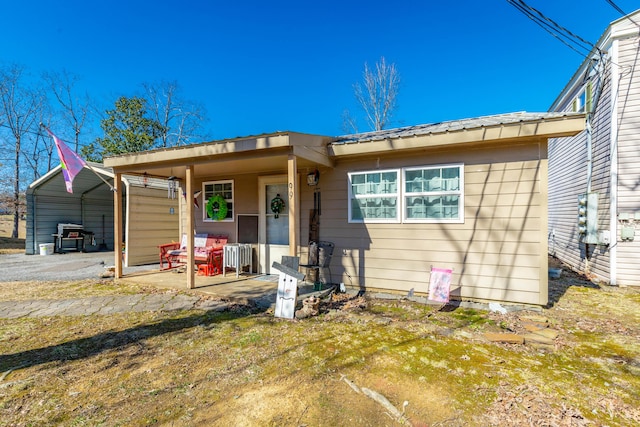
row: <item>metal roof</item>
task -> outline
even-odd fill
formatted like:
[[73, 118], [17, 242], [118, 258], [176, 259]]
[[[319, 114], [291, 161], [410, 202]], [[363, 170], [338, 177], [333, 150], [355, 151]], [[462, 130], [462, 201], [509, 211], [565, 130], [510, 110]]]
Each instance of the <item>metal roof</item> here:
[[582, 113], [542, 112], [535, 113], [529, 112], [516, 112], [510, 113], [486, 116], [442, 122], [404, 127], [378, 131], [346, 135], [335, 138], [331, 143], [336, 145], [361, 142], [393, 139], [432, 134], [437, 134], [456, 131], [521, 123], [524, 122], [541, 121], [579, 115], [583, 115]]

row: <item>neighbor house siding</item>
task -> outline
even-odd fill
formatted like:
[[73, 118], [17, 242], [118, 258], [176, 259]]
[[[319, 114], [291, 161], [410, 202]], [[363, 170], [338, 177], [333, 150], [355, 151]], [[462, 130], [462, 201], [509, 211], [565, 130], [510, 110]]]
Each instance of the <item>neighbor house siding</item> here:
[[[578, 224], [578, 197], [588, 191], [587, 131], [584, 131], [574, 137], [568, 138], [550, 139], [549, 147], [549, 253], [557, 257], [574, 269], [580, 271], [586, 270], [604, 280], [608, 280], [610, 273], [610, 256], [607, 245], [586, 245], [579, 241]], [[610, 119], [611, 89], [607, 71], [591, 125], [592, 165], [591, 192], [598, 193], [598, 230], [608, 230], [610, 222], [609, 206], [610, 202]], [[584, 86], [578, 86], [565, 100], [560, 110], [570, 110], [574, 98]], [[593, 80], [594, 94], [596, 86], [599, 82]]]
[[[602, 93], [599, 99], [597, 107], [594, 113], [592, 128], [592, 155], [593, 159], [592, 186], [592, 191], [598, 193], [598, 232], [610, 231], [611, 175], [611, 145], [610, 141], [611, 123], [610, 115], [611, 105], [611, 83], [610, 74], [611, 70], [609, 66], [605, 73], [602, 88]], [[601, 280], [609, 281], [611, 276], [611, 266], [610, 245], [600, 244], [588, 246], [590, 259], [588, 272]], [[576, 218], [577, 216], [577, 201], [576, 203]]]
[[[453, 294], [463, 299], [470, 298], [545, 305], [547, 301], [547, 276], [546, 243], [547, 180], [546, 141], [526, 145], [496, 146], [489, 148], [385, 156], [358, 160], [340, 160], [335, 169], [321, 174], [322, 214], [320, 218], [320, 239], [335, 242], [336, 250], [332, 264], [333, 280], [368, 290], [389, 290], [404, 294], [411, 291], [426, 293], [431, 267], [453, 267]], [[464, 223], [418, 224], [414, 223], [384, 224], [348, 223], [347, 172], [444, 164], [464, 163]], [[302, 237], [306, 237], [308, 229], [308, 212], [313, 206], [312, 192], [307, 191], [302, 194]]]
[[[618, 100], [618, 190], [617, 194], [618, 200], [617, 213], [640, 214], [640, 83], [638, 64], [638, 37], [620, 40], [619, 45], [620, 84]], [[639, 273], [640, 269], [640, 234], [636, 232], [636, 238], [632, 241], [620, 241], [618, 233], [618, 247], [617, 284], [622, 285], [640, 285]]]

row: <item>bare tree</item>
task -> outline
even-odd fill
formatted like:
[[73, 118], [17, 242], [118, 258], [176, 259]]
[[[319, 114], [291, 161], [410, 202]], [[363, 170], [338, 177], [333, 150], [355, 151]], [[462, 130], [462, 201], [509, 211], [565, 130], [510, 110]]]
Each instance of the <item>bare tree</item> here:
[[67, 124], [73, 128], [74, 132], [74, 141], [75, 145], [74, 149], [77, 153], [79, 149], [79, 141], [81, 132], [86, 122], [91, 105], [91, 101], [88, 95], [77, 96], [75, 92], [76, 86], [80, 78], [76, 75], [68, 72], [65, 70], [59, 73], [55, 72], [48, 72], [43, 74], [43, 78], [50, 88], [54, 96], [58, 103], [62, 108], [62, 114]]
[[364, 66], [363, 77], [363, 86], [358, 83], [354, 84], [354, 93], [357, 101], [365, 113], [368, 124], [376, 131], [382, 130], [389, 122], [398, 105], [396, 103], [399, 90], [400, 76], [398, 71], [394, 63], [388, 64], [383, 56], [375, 65], [375, 69], [370, 69], [366, 62]]
[[342, 128], [343, 132], [348, 133], [358, 133], [358, 128], [356, 119], [351, 113], [348, 109], [344, 109], [342, 115]]
[[19, 225], [21, 202], [20, 194], [21, 172], [20, 167], [23, 141], [28, 133], [37, 129], [38, 114], [44, 102], [44, 95], [24, 85], [24, 69], [16, 64], [0, 70], [0, 113], [4, 118], [5, 125], [8, 129], [14, 141], [13, 150], [14, 171], [13, 178], [13, 195], [14, 225], [11, 238], [17, 238]]
[[[52, 139], [42, 133], [42, 129], [39, 127], [37, 132], [33, 134], [33, 142], [31, 149], [28, 153], [26, 148], [23, 149], [25, 163], [30, 167], [33, 174], [34, 181], [41, 177], [43, 172], [51, 170], [53, 166], [55, 145]], [[56, 120], [53, 114], [46, 103], [38, 112], [38, 123], [46, 123], [51, 126], [55, 126]]]
[[183, 145], [199, 137], [198, 132], [206, 118], [204, 107], [193, 102], [185, 100], [180, 97], [178, 83], [174, 81], [153, 84], [147, 83], [142, 84], [145, 94], [144, 94], [151, 117], [163, 126], [163, 131], [160, 136], [160, 147], [167, 147]]

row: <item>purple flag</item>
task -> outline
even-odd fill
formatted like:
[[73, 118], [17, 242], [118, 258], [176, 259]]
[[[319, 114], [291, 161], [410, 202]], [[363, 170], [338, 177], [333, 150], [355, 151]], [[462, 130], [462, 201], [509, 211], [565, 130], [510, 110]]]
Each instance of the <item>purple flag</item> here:
[[60, 159], [67, 192], [73, 193], [72, 186], [73, 178], [83, 169], [86, 164], [84, 160], [80, 157], [63, 142], [53, 134], [50, 130], [45, 128], [54, 140]]

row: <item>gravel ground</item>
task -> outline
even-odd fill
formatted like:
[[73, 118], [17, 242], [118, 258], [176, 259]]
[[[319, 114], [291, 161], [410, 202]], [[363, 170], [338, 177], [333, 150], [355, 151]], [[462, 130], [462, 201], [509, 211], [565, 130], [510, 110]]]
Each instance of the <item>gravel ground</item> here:
[[[102, 252], [80, 253], [75, 252], [49, 255], [0, 254], [0, 282], [21, 281], [34, 281], [45, 280], [49, 281], [66, 280], [79, 280], [97, 278], [105, 271], [105, 266], [114, 266], [114, 252]], [[125, 274], [133, 272], [160, 268], [157, 264], [134, 267], [127, 267], [123, 269]]]

